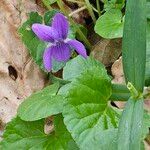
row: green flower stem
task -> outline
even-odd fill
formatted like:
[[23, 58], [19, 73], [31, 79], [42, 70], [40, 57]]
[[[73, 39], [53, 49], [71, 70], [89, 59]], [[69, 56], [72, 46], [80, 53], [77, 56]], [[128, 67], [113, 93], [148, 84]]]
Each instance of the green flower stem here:
[[86, 45], [90, 52], [92, 46], [91, 45], [87, 38], [86, 37], [81, 30], [76, 24], [72, 18], [70, 17], [69, 16], [69, 15], [66, 11], [63, 4], [62, 0], [57, 0], [57, 3], [60, 9], [68, 18], [72, 25], [73, 24], [74, 25], [77, 31], [77, 32], [81, 37], [83, 41]]
[[44, 1], [46, 0], [42, 0], [42, 2], [44, 5], [48, 10], [52, 10], [53, 8]]
[[107, 1], [109, 0], [104, 0], [104, 2], [103, 0], [104, 4], [109, 2]]
[[90, 53], [92, 46], [91, 44], [81, 30], [77, 25], [75, 25], [77, 29], [77, 32], [81, 37], [83, 41], [86, 45], [89, 50]]
[[87, 6], [87, 8], [91, 17], [92, 17], [93, 22], [96, 23], [96, 18], [90, 3], [89, 0], [85, 0], [85, 2]]
[[68, 13], [66, 11], [64, 7], [64, 4], [62, 0], [57, 0], [57, 3], [60, 9], [64, 14], [65, 15], [68, 17]]
[[96, 0], [96, 4], [99, 16], [101, 16], [101, 13], [100, 4], [99, 0]]
[[83, 4], [84, 6], [85, 3], [81, 1], [75, 0], [69, 0], [67, 1], [79, 4]]
[[95, 7], [91, 5], [91, 6], [93, 10], [94, 11], [98, 13], [98, 11]]

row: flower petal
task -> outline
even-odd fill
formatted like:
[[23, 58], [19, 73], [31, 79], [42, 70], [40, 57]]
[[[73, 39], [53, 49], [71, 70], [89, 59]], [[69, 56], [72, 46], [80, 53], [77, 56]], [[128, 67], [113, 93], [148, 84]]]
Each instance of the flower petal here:
[[80, 55], [84, 57], [85, 58], [87, 58], [87, 55], [86, 50], [83, 44], [80, 42], [76, 40], [71, 40], [67, 42], [70, 46], [72, 48], [76, 50], [79, 54]]
[[71, 55], [71, 51], [68, 44], [61, 42], [62, 43], [57, 43], [57, 45], [55, 46], [53, 46], [53, 51], [52, 49], [53, 53], [53, 58], [56, 59], [56, 60], [62, 62], [60, 61], [64, 61], [64, 62], [68, 60], [69, 59]]
[[54, 42], [55, 39], [58, 39], [58, 34], [56, 30], [51, 27], [44, 25], [36, 23], [32, 25], [32, 29], [34, 33], [38, 36], [38, 38], [44, 41], [50, 42]]
[[52, 48], [50, 47], [46, 49], [45, 50], [43, 56], [43, 60], [44, 66], [47, 71], [51, 71], [52, 67]]
[[58, 33], [59, 34], [59, 38], [64, 39], [66, 39], [68, 34], [69, 25], [67, 20], [65, 16], [63, 14], [59, 13], [57, 13], [54, 17], [53, 19], [52, 26]]

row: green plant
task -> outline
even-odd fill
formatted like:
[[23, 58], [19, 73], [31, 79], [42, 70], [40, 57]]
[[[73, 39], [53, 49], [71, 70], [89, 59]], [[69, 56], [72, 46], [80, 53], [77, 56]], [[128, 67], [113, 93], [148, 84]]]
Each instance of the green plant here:
[[[144, 99], [146, 95], [143, 93], [146, 78], [146, 84], [149, 85], [147, 81], [149, 66], [146, 62], [146, 52], [149, 56], [149, 21], [147, 25], [146, 10], [146, 0], [136, 0], [136, 6], [134, 0], [127, 0], [123, 34], [123, 47], [122, 51], [123, 63], [123, 67], [126, 81], [126, 85], [112, 84], [111, 79], [102, 63], [99, 62], [91, 57], [85, 58], [78, 56], [70, 60], [65, 64], [62, 65], [60, 62], [56, 62], [56, 69], [52, 71], [57, 71], [63, 68], [63, 79], [55, 77], [51, 72], [46, 74], [55, 83], [32, 95], [21, 104], [18, 110], [17, 117], [10, 122], [6, 127], [3, 137], [4, 138], [0, 145], [2, 150], [17, 149], [35, 149], [44, 150], [42, 149], [53, 150], [72, 150], [76, 149], [89, 150], [117, 150], [139, 150], [143, 148], [143, 141], [149, 132], [150, 120], [150, 115], [144, 110], [143, 105]], [[36, 22], [40, 23], [44, 20], [45, 24], [49, 23], [53, 17], [54, 11], [48, 11], [43, 18], [36, 13], [31, 13], [28, 21], [24, 23], [19, 32], [32, 57], [39, 66], [43, 69], [42, 55], [47, 43], [41, 42], [31, 30], [31, 26]], [[117, 37], [121, 36], [121, 32], [120, 28], [123, 28], [123, 23], [120, 22], [121, 16], [121, 11], [117, 9], [118, 10], [110, 10], [104, 14], [107, 15], [113, 15], [109, 13], [114, 11], [115, 17], [109, 22], [113, 21], [114, 29], [119, 26], [119, 31], [117, 28]], [[48, 134], [44, 134], [44, 119], [50, 116], [53, 116], [53, 130]], [[127, 101], [126, 105], [123, 111], [112, 106], [110, 101], [119, 101], [117, 100]], [[123, 7], [124, 1], [116, 1], [121, 5], [116, 5], [121, 8]], [[70, 36], [74, 38], [76, 33], [77, 32], [70, 32]], [[104, 17], [104, 21], [109, 21], [110, 20]], [[102, 31], [107, 35], [107, 31]], [[111, 33], [109, 36], [113, 37]]]

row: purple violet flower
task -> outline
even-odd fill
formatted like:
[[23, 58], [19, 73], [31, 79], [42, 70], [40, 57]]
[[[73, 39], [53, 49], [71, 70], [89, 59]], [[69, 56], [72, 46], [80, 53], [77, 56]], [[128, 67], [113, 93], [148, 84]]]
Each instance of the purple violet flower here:
[[46, 42], [50, 42], [44, 52], [43, 57], [44, 66], [47, 71], [50, 71], [52, 68], [52, 59], [54, 59], [59, 62], [66, 62], [71, 56], [71, 49], [74, 49], [81, 55], [85, 58], [87, 57], [86, 50], [83, 44], [80, 42], [76, 40], [72, 40], [67, 38], [68, 34], [69, 26], [68, 22], [65, 16], [60, 13], [57, 13], [53, 18], [52, 25], [51, 27], [46, 25], [36, 23], [32, 25], [32, 29], [39, 39]]

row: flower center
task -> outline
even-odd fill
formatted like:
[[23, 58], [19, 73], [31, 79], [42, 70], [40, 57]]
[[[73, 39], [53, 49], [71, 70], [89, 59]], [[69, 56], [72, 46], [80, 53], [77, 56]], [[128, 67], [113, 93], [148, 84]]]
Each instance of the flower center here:
[[62, 39], [59, 39], [54, 41], [53, 45], [57, 45], [58, 46], [68, 42], [70, 39], [68, 38], [64, 39], [66, 40]]

